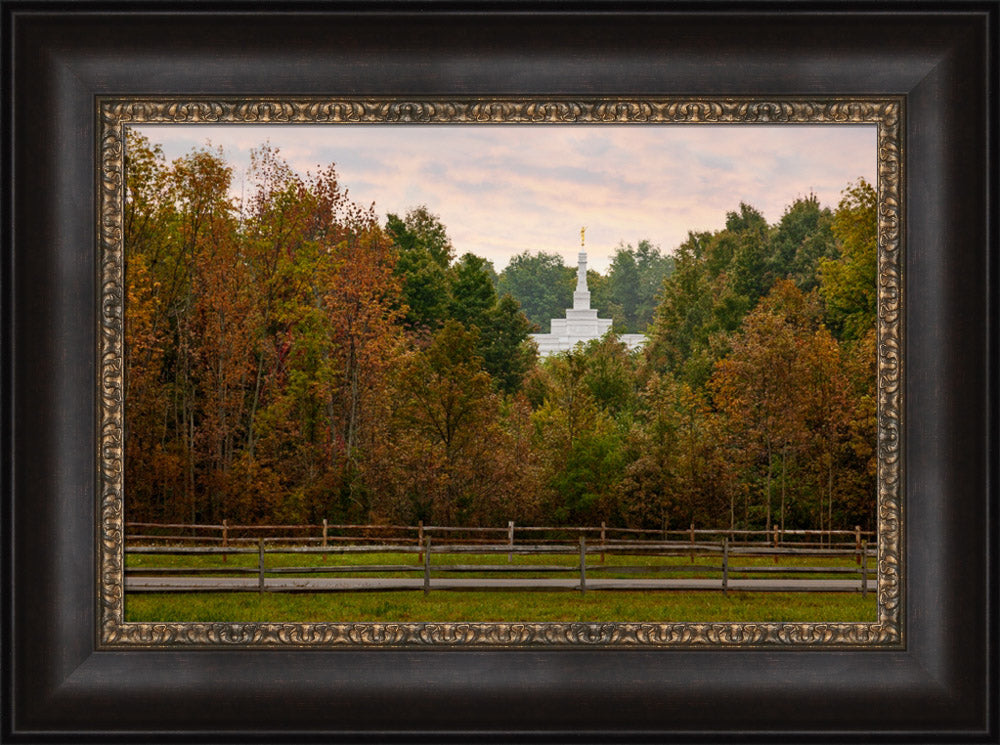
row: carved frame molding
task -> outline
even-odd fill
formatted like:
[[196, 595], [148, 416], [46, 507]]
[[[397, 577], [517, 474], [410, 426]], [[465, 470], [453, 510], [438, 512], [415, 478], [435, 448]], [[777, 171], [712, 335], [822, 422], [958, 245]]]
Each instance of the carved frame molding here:
[[[904, 174], [903, 97], [854, 97], [816, 98], [684, 97], [622, 98], [468, 98], [464, 99], [318, 98], [254, 98], [102, 97], [97, 99], [97, 249], [99, 253], [98, 363], [99, 401], [97, 604], [99, 647], [112, 649], [169, 647], [478, 648], [569, 647], [648, 648], [709, 647], [901, 648], [905, 646], [903, 541], [904, 519], [901, 464], [903, 355], [902, 296]], [[878, 174], [878, 309], [877, 326], [878, 472], [877, 517], [878, 539], [877, 621], [868, 623], [615, 623], [476, 623], [442, 622], [406, 623], [128, 622], [124, 621], [124, 501], [127, 497], [123, 480], [123, 266], [124, 136], [127, 125], [144, 124], [380, 124], [402, 126], [409, 124], [623, 124], [627, 125], [766, 124], [877, 125]]]

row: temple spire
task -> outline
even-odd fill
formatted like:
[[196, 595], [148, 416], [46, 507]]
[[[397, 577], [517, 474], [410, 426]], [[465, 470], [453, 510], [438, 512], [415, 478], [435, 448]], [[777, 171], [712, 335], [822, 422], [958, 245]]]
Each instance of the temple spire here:
[[[540, 355], [545, 356], [573, 349], [577, 344], [602, 338], [611, 328], [613, 319], [603, 319], [598, 317], [598, 311], [590, 307], [590, 293], [587, 287], [587, 255], [585, 249], [585, 227], [580, 227], [580, 251], [578, 255], [577, 285], [573, 297], [573, 307], [565, 310], [565, 318], [552, 318], [550, 324], [551, 332], [531, 334], [532, 338], [538, 345]], [[643, 334], [622, 334], [617, 338], [626, 344], [629, 349], [636, 349], [646, 342]]]
[[581, 238], [581, 249], [578, 255], [577, 283], [574, 295], [574, 309], [580, 310], [590, 308], [590, 295], [587, 283], [587, 256], [584, 247], [584, 235], [586, 228], [582, 227], [580, 232]]

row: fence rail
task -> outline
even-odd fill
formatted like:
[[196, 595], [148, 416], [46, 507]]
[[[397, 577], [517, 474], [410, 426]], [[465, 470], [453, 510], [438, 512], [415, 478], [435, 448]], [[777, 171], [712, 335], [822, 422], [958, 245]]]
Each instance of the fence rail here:
[[[644, 543], [653, 538], [682, 541], [696, 545], [705, 541], [717, 543], [725, 537], [732, 545], [757, 544], [831, 547], [851, 543], [857, 550], [863, 541], [873, 542], [876, 533], [856, 527], [852, 530], [771, 529], [697, 528], [693, 523], [686, 529], [648, 529], [612, 527], [603, 523], [599, 526], [539, 526], [517, 525], [511, 520], [503, 527], [468, 527], [423, 525], [333, 524], [324, 519], [322, 523], [287, 525], [265, 524], [260, 525], [230, 524], [224, 519], [221, 524], [199, 524], [126, 522], [126, 541], [172, 541], [184, 543], [217, 543], [223, 545], [257, 542], [258, 538], [314, 543], [324, 546], [340, 542], [379, 542], [388, 539], [420, 546], [426, 537], [433, 536], [438, 543], [450, 540], [464, 544], [476, 542], [494, 543], [495, 539], [479, 537], [492, 535], [505, 539], [508, 545], [516, 545], [517, 536], [537, 535], [531, 543], [561, 543], [569, 536], [580, 536], [601, 544], [625, 540], [624, 536], [637, 536]], [[263, 530], [272, 534], [261, 536]]]
[[[584, 594], [590, 589], [653, 589], [744, 590], [825, 591], [860, 591], [865, 597], [875, 576], [869, 571], [869, 560], [875, 555], [865, 539], [857, 546], [827, 548], [733, 544], [727, 537], [717, 542], [607, 540], [589, 544], [585, 535], [579, 535], [577, 543], [470, 543], [440, 542], [425, 534], [422, 542], [289, 545], [286, 539], [257, 537], [255, 546], [127, 545], [127, 556], [153, 555], [218, 556], [225, 562], [229, 555], [257, 555], [256, 567], [200, 567], [132, 566], [126, 570], [126, 589], [132, 591], [313, 591], [342, 591], [354, 589], [414, 590], [451, 589], [572, 589]], [[275, 555], [319, 555], [323, 558], [353, 554], [412, 554], [415, 563], [346, 564], [335, 563], [318, 566], [275, 565], [269, 558]], [[431, 557], [456, 556], [487, 556], [493, 554], [532, 556], [576, 555], [579, 559], [573, 564], [536, 563], [532, 564], [436, 563]], [[858, 566], [765, 566], [742, 563], [738, 559], [764, 557], [803, 558], [854, 557]], [[405, 575], [371, 580], [364, 585], [328, 575]], [[691, 564], [650, 562], [651, 557], [691, 556]], [[634, 563], [604, 563], [607, 555], [635, 558]], [[568, 582], [555, 577], [520, 577], [516, 575], [576, 575]], [[206, 575], [241, 575], [256, 575], [257, 582], [236, 576], [211, 578]], [[753, 579], [751, 575], [786, 575], [775, 579]], [[666, 578], [662, 575], [685, 575], [701, 574], [698, 578]], [[452, 575], [481, 575], [455, 580]]]

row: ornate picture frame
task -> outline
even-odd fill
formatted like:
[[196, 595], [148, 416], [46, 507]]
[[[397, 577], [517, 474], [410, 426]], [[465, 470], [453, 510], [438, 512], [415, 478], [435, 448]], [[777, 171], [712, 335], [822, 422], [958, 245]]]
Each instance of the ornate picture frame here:
[[[756, 4], [580, 3], [565, 5], [459, 2], [288, 2], [270, 10], [243, 0], [132, 5], [92, 0], [57, 7], [40, 0], [0, 0], [3, 85], [2, 176], [9, 195], [3, 214], [0, 351], [2, 588], [0, 690], [0, 741], [206, 742], [425, 741], [784, 742], [998, 741], [997, 547], [998, 373], [997, 189], [999, 4], [926, 2], [838, 8], [797, 0], [775, 12]], [[880, 333], [888, 347], [882, 351], [880, 512], [879, 619], [864, 627], [723, 624], [476, 628], [467, 624], [404, 627], [282, 624], [127, 624], [121, 614], [122, 505], [120, 416], [121, 270], [114, 211], [121, 177], [118, 128], [131, 117], [298, 117], [292, 102], [338, 101], [400, 118], [469, 115], [469, 101], [510, 102], [510, 115], [594, 116], [602, 101], [623, 116], [726, 116], [725, 101], [752, 103], [753, 116], [860, 115], [877, 101], [898, 106], [896, 170], [878, 179], [897, 186], [898, 201], [881, 202]], [[672, 115], [639, 102], [679, 103]]]
[[[752, 98], [462, 98], [436, 100], [392, 98], [191, 99], [98, 98], [100, 198], [101, 307], [100, 354], [102, 389], [101, 426], [101, 644], [112, 647], [208, 644], [251, 646], [470, 647], [568, 646], [642, 647], [787, 645], [817, 647], [890, 647], [904, 644], [901, 598], [903, 583], [901, 544], [903, 530], [900, 470], [900, 420], [902, 389], [901, 270], [904, 252], [901, 231], [905, 154], [902, 138], [904, 100], [897, 98], [764, 99]], [[125, 132], [126, 126], [200, 123], [234, 125], [271, 123], [324, 126], [436, 124], [442, 126], [617, 124], [695, 126], [699, 124], [753, 125], [873, 125], [877, 126], [878, 220], [878, 499], [878, 618], [870, 622], [720, 622], [622, 623], [612, 618], [599, 622], [391, 622], [364, 620], [348, 623], [235, 622], [231, 623], [129, 622], [123, 619], [125, 498], [122, 487], [123, 389], [123, 229]]]

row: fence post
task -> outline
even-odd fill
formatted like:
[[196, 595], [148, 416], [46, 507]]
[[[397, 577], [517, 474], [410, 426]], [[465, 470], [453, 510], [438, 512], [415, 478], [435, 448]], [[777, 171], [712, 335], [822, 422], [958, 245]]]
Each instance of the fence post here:
[[512, 562], [512, 554], [514, 543], [514, 521], [508, 521], [508, 541], [509, 551], [507, 557], [508, 564]]
[[605, 563], [605, 554], [604, 550], [606, 543], [606, 522], [602, 520], [601, 525], [601, 530], [600, 537], [602, 550], [600, 555], [600, 559], [601, 563]]
[[[773, 526], [773, 545], [776, 550], [778, 548], [779, 540], [779, 531], [777, 526]], [[779, 558], [777, 554], [775, 554], [774, 559], [774, 563], [777, 564], [779, 563]]]
[[861, 529], [859, 525], [855, 525], [855, 543], [856, 555], [855, 557], [857, 565], [861, 563], [861, 557], [860, 553], [862, 544], [861, 539]]
[[[223, 519], [222, 524], [222, 544], [223, 548], [228, 548], [228, 521], [225, 519]], [[223, 552], [222, 557], [222, 561], [227, 563], [227, 554]]]
[[695, 525], [693, 521], [690, 525], [690, 540], [691, 546], [690, 559], [691, 563], [694, 563], [695, 557], [694, 544], [695, 546]]
[[431, 539], [429, 535], [425, 540], [423, 557], [424, 565], [424, 582], [423, 589], [425, 595], [429, 594], [430, 588], [430, 557]]
[[[328, 519], [323, 517], [322, 536], [322, 546], [324, 549], [328, 547]], [[327, 558], [326, 552], [321, 555], [322, 559], [322, 562], [325, 563]]]
[[861, 555], [862, 563], [862, 594], [863, 598], [867, 598], [867, 541], [862, 541], [862, 557]]
[[259, 593], [263, 594], [265, 590], [265, 562], [264, 539], [259, 537], [258, 542], [259, 554], [258, 558], [259, 562]]
[[419, 549], [418, 554], [418, 563], [422, 563], [424, 559], [424, 527], [423, 522], [421, 519], [418, 523], [418, 545]]
[[723, 554], [722, 577], [722, 588], [724, 597], [728, 595], [728, 555], [729, 545], [728, 538], [723, 538]]
[[586, 549], [585, 538], [582, 534], [580, 537], [580, 591], [581, 595], [585, 595], [586, 591]]

